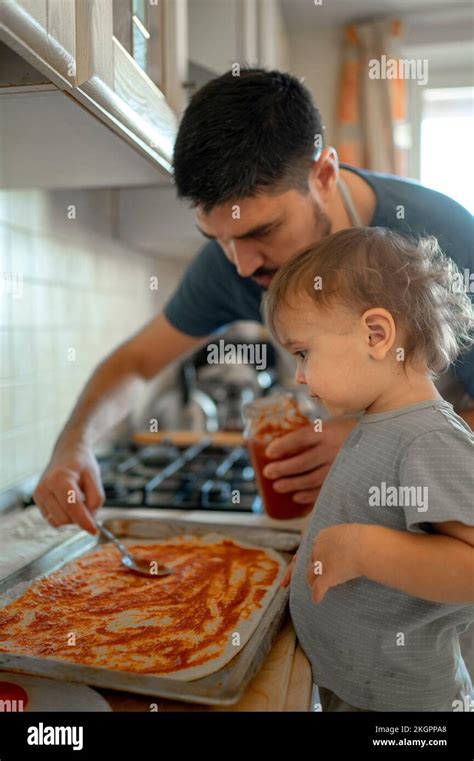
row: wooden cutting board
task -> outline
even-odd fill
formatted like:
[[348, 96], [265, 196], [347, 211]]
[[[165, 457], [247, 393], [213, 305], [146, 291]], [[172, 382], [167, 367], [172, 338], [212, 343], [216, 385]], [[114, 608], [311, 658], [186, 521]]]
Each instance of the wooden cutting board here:
[[139, 432], [133, 435], [133, 440], [137, 443], [146, 445], [159, 443], [167, 438], [172, 440], [176, 445], [183, 446], [190, 446], [200, 441], [204, 438], [209, 438], [213, 444], [224, 446], [241, 446], [244, 442], [243, 436], [241, 432], [227, 431], [220, 431], [213, 433], [209, 433], [205, 431], [165, 430], [158, 432]]

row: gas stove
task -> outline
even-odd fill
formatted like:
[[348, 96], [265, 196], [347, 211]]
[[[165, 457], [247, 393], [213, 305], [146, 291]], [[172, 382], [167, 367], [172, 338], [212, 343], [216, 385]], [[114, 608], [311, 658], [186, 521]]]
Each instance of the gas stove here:
[[108, 454], [98, 458], [105, 492], [105, 507], [140, 507], [243, 512], [263, 513], [262, 502], [256, 487], [253, 468], [246, 448], [216, 445], [211, 443], [210, 439], [204, 438], [195, 444], [187, 447], [178, 446], [168, 439], [158, 444], [144, 446], [130, 444], [118, 446]]

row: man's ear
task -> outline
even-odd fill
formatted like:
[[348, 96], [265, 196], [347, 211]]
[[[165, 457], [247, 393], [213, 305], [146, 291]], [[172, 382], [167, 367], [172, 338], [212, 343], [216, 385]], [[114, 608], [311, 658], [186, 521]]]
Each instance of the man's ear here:
[[312, 164], [309, 175], [309, 184], [314, 195], [324, 201], [331, 197], [336, 190], [336, 183], [339, 172], [339, 162], [336, 150], [331, 145], [323, 149], [323, 150], [320, 158]]
[[383, 360], [391, 349], [395, 342], [396, 334], [396, 327], [392, 315], [386, 309], [380, 308], [373, 308], [365, 312], [361, 318], [361, 325], [365, 341], [368, 351], [370, 357], [377, 360]]

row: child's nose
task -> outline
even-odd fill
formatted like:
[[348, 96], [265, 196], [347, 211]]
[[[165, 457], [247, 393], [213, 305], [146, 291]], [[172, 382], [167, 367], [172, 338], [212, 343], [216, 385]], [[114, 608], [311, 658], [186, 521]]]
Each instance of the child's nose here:
[[298, 367], [295, 374], [295, 378], [296, 382], [302, 384], [306, 384], [306, 382], [304, 374], [301, 368], [299, 367]]

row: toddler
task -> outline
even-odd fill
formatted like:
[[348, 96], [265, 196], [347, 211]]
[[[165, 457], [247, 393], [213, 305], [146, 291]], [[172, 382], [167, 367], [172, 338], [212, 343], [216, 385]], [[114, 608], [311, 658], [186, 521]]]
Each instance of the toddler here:
[[264, 299], [264, 315], [273, 334], [297, 359], [296, 381], [307, 385], [310, 396], [320, 399], [332, 416], [360, 414], [358, 425], [352, 430], [326, 478], [290, 570], [290, 610], [300, 644], [311, 662], [314, 682], [319, 686], [323, 710], [404, 711], [443, 711], [472, 710], [472, 684], [460, 652], [459, 636], [474, 619], [474, 437], [469, 427], [439, 395], [432, 379], [447, 369], [461, 351], [472, 344], [473, 309], [454, 264], [442, 254], [435, 239], [410, 240], [383, 228], [352, 228], [331, 235], [280, 267]]

